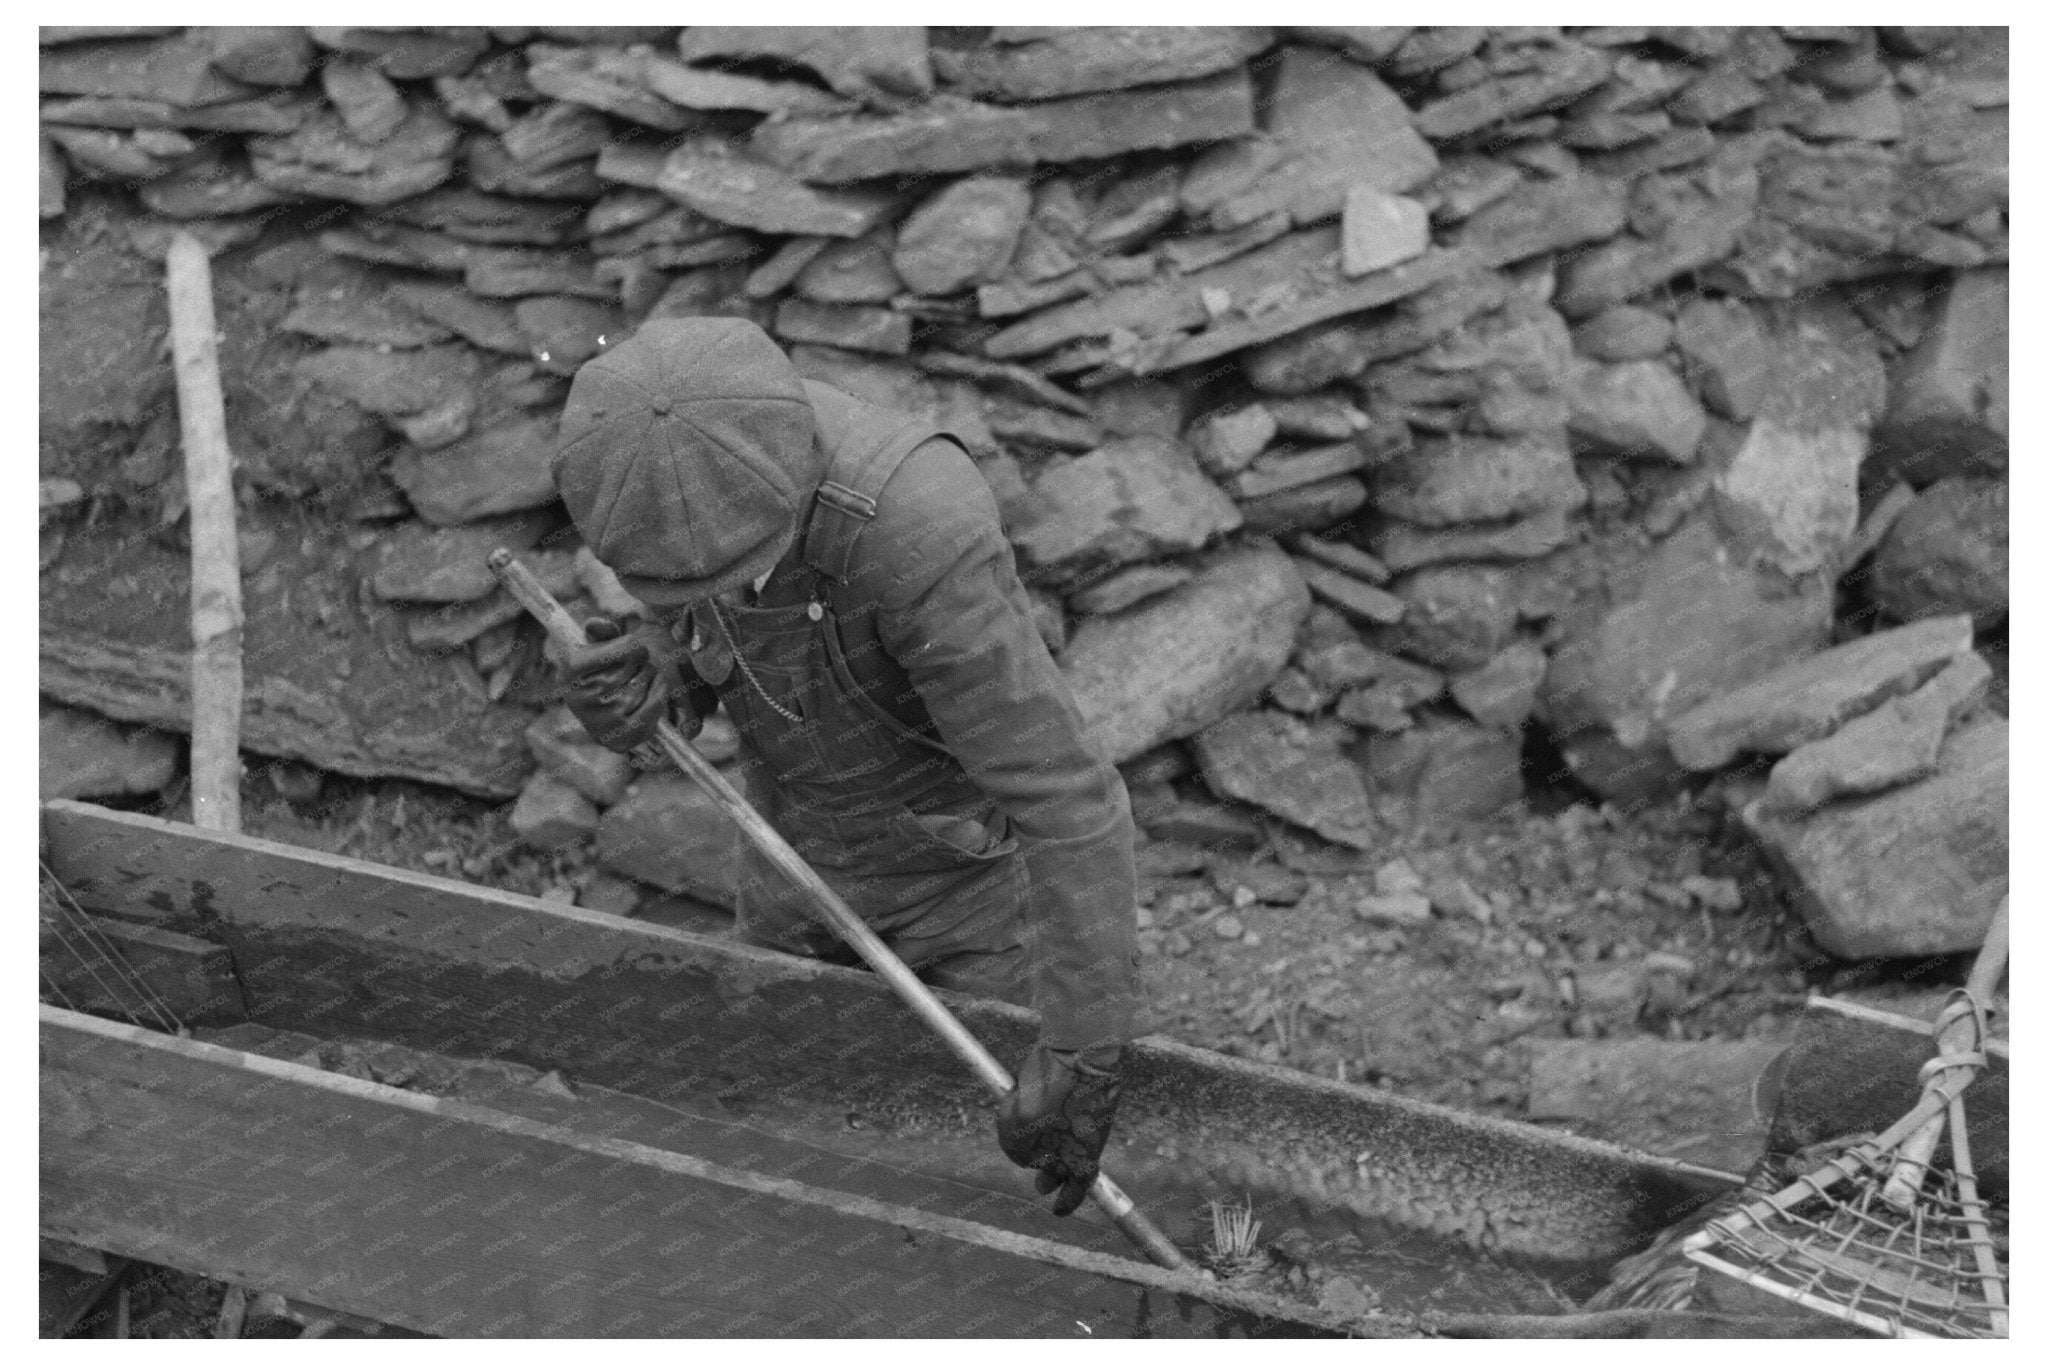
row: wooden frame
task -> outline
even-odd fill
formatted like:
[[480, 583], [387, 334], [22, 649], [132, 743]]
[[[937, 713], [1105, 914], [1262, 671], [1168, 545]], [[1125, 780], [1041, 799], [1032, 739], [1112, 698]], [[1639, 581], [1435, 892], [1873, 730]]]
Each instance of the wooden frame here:
[[[1130, 1260], [1106, 1226], [1051, 1218], [1020, 1197], [1029, 1180], [993, 1154], [987, 1097], [871, 976], [716, 939], [284, 845], [65, 801], [43, 807], [45, 860], [87, 910], [226, 946], [251, 1020], [263, 1026], [517, 1064], [647, 1101], [747, 1119], [771, 1146], [794, 1110], [942, 1137], [933, 1150], [974, 1154], [865, 1190], [850, 1176], [771, 1177], [715, 1154], [715, 1131], [678, 1116], [648, 1141], [610, 1136], [590, 1118], [541, 1122], [512, 1104], [422, 1095], [272, 1058], [57, 1011], [45, 1012], [45, 1234], [160, 1260], [425, 1331], [914, 1334], [916, 1317], [891, 1309], [886, 1322], [820, 1301], [727, 1296], [724, 1319], [687, 1283], [691, 1263], [735, 1279], [765, 1253], [745, 1229], [789, 1212], [810, 1271], [828, 1279], [848, 1263], [837, 1251], [884, 1225], [947, 1248], [937, 1262], [904, 1261], [902, 1282], [961, 1283], [960, 1311], [925, 1325], [937, 1335], [1064, 1334], [1078, 1318], [1099, 1333], [1326, 1331], [1340, 1325], [1310, 1308], [1239, 1294]], [[1623, 1252], [1735, 1178], [1585, 1140], [1484, 1118], [1148, 1038], [1133, 1046], [1113, 1160], [1139, 1202], [1191, 1209], [1191, 1191], [1252, 1192], [1273, 1224], [1335, 1212], [1516, 1255], [1591, 1263]], [[414, 1291], [454, 1273], [455, 1262], [396, 1250], [462, 1233], [465, 1245], [519, 1247], [566, 1214], [529, 1226], [497, 1216], [495, 1241], [449, 1221], [454, 1207], [481, 1207], [484, 1185], [450, 1184], [443, 1208], [424, 1185], [387, 1205], [369, 1168], [393, 1157], [385, 1132], [450, 1146], [448, 1170], [538, 1171], [527, 1191], [555, 1190], [558, 1169], [603, 1172], [576, 1189], [585, 1209], [678, 1205], [702, 1212], [702, 1237], [650, 1265], [645, 1248], [667, 1222], [636, 1232], [639, 1261], [516, 1260], [524, 1289], [423, 1299]], [[1017, 1056], [1034, 1034], [1028, 1010], [951, 996], [960, 1018], [1000, 1056]], [[235, 1198], [198, 1175], [159, 1178], [233, 1147], [257, 1133], [233, 1159]], [[1080, 1309], [1051, 1318], [990, 1284], [1042, 1277], [1041, 1292]], [[621, 1317], [598, 1322], [589, 1285], [617, 1278]], [[939, 1186], [981, 1193], [959, 1213], [931, 1212]], [[291, 1260], [279, 1236], [319, 1226], [310, 1259]], [[558, 1291], [547, 1287], [550, 1263], [590, 1277]], [[228, 1105], [246, 1128], [206, 1120]], [[382, 1258], [406, 1273], [370, 1273]]]

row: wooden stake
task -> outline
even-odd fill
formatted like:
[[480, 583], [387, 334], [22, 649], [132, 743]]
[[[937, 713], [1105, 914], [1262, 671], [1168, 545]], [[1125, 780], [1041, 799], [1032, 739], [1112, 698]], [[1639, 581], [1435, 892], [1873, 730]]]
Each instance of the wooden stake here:
[[211, 829], [240, 830], [240, 714], [243, 688], [241, 642], [243, 620], [231, 457], [226, 435], [209, 265], [204, 249], [189, 233], [179, 232], [166, 253], [170, 324], [188, 497], [191, 551], [192, 715], [191, 770], [194, 824]]

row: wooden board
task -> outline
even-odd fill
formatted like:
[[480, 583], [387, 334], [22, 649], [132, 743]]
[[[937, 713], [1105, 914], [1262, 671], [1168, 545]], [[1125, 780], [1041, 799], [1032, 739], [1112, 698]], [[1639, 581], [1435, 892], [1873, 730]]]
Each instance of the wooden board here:
[[[321, 1034], [380, 1038], [454, 1055], [498, 1057], [656, 1099], [708, 1095], [739, 1110], [790, 1096], [873, 1123], [988, 1129], [991, 1105], [976, 1084], [872, 976], [653, 925], [253, 839], [67, 802], [43, 807], [48, 862], [88, 909], [137, 914], [229, 944], [255, 1022]], [[1306, 1218], [1329, 1209], [1497, 1251], [1586, 1263], [1616, 1254], [1732, 1179], [1679, 1163], [1149, 1038], [1130, 1049], [1123, 1111], [1106, 1162], [1140, 1203], [1194, 1209], [1210, 1190], [1292, 1202]], [[1013, 1006], [950, 996], [958, 1014], [1003, 1060], [1014, 1061], [1036, 1033], [1034, 1016]]]
[[39, 952], [42, 987], [57, 1003], [83, 1011], [115, 1015], [159, 1027], [229, 1022], [246, 1018], [246, 1007], [226, 948], [176, 931], [84, 914], [71, 914], [44, 928]]
[[1332, 1324], [1305, 1308], [1290, 1323], [1260, 1316], [1272, 1301], [1232, 1293], [1196, 1277], [756, 1172], [459, 1100], [419, 1093], [43, 1006], [41, 1217], [42, 1232], [444, 1336], [1222, 1336], [1312, 1332]]

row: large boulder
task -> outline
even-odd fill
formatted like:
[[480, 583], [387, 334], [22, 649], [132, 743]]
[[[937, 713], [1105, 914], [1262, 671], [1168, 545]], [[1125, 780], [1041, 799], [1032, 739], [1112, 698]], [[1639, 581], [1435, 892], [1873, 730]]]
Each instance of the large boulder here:
[[1827, 565], [1855, 532], [1859, 511], [1859, 472], [1869, 448], [1870, 431], [1884, 405], [1885, 378], [1874, 333], [1845, 309], [1806, 306], [1773, 337], [1774, 362], [1756, 413], [1732, 458], [1714, 479], [1715, 505], [1723, 523], [1736, 539], [1771, 559], [1784, 573], [1801, 574]]
[[1869, 596], [1891, 617], [1903, 621], [1967, 611], [1979, 630], [1992, 628], [2006, 618], [2009, 598], [2009, 490], [2006, 481], [1960, 477], [1941, 480], [1909, 505], [1879, 543], [1868, 572]]
[[1372, 807], [1358, 766], [1345, 755], [1334, 738], [1314, 732], [1302, 722], [1277, 711], [1253, 710], [1232, 715], [1195, 735], [1192, 745], [1206, 783], [1218, 796], [1262, 807], [1333, 842], [1366, 849], [1373, 845]]
[[1432, 716], [1398, 733], [1372, 735], [1365, 748], [1364, 765], [1371, 789], [1388, 811], [1410, 823], [1482, 820], [1521, 799], [1523, 794], [1522, 741], [1517, 730], [1469, 722], [1458, 717]]
[[1802, 819], [1774, 815], [1759, 801], [1744, 809], [1743, 819], [1778, 865], [1818, 944], [1829, 952], [1848, 958], [1931, 955], [1973, 949], [1979, 945], [1999, 901], [2009, 891], [2009, 734], [2004, 719], [1990, 714], [1952, 734], [1941, 751], [1937, 773], [1928, 779], [1875, 796], [1835, 802]]
[[1876, 433], [1875, 466], [1882, 473], [1899, 475], [1922, 487], [1946, 476], [2005, 469], [2009, 438], [2009, 309], [2007, 268], [1966, 271], [1941, 295], [1933, 323], [1901, 363], [1893, 387], [1892, 400]]
[[1051, 466], [1033, 484], [1038, 513], [1012, 537], [1030, 565], [1064, 571], [1196, 550], [1243, 523], [1238, 509], [1178, 442], [1157, 436], [1135, 436], [1110, 441], [1092, 454]]
[[1122, 762], [1163, 743], [1199, 732], [1254, 701], [1284, 670], [1310, 606], [1309, 592], [1292, 560], [1277, 548], [1256, 545], [1220, 552], [1203, 565], [1191, 582], [1114, 616], [1086, 619], [1074, 631], [1059, 659], [1095, 746], [1112, 762]]
[[1610, 569], [1607, 592], [1582, 596], [1565, 611], [1542, 692], [1542, 714], [1574, 775], [1603, 794], [1625, 800], [1655, 791], [1678, 771], [1664, 744], [1663, 728], [1674, 717], [1781, 664], [1810, 655], [1827, 640], [1834, 615], [1831, 585], [1815, 579], [1787, 585], [1731, 553], [1708, 518], [1695, 517], [1665, 539], [1642, 562]]
[[700, 786], [681, 775], [657, 774], [640, 779], [620, 802], [606, 810], [596, 829], [598, 859], [605, 867], [674, 894], [688, 895], [728, 909], [736, 909], [739, 890], [748, 875], [743, 838], [735, 824]]
[[38, 796], [42, 800], [112, 797], [144, 795], [167, 787], [177, 775], [180, 744], [175, 736], [155, 729], [120, 724], [89, 712], [45, 703], [40, 710], [38, 744], [39, 775]]

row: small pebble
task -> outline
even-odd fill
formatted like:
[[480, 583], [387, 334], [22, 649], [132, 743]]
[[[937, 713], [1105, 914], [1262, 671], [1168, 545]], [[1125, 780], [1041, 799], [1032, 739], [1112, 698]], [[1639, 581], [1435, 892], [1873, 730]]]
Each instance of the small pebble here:
[[1731, 878], [1711, 878], [1697, 875], [1685, 878], [1680, 884], [1681, 889], [1711, 910], [1723, 913], [1736, 913], [1744, 908], [1744, 900], [1739, 885]]
[[1212, 925], [1212, 931], [1217, 938], [1227, 940], [1237, 940], [1245, 937], [1246, 929], [1243, 921], [1236, 914], [1224, 914]]
[[1423, 879], [1406, 859], [1395, 859], [1378, 868], [1373, 877], [1375, 890], [1380, 896], [1391, 896], [1407, 893], [1421, 893], [1424, 888]]
[[1428, 898], [1418, 893], [1409, 892], [1362, 897], [1354, 903], [1354, 912], [1367, 921], [1412, 924], [1426, 923], [1430, 919], [1431, 907]]

